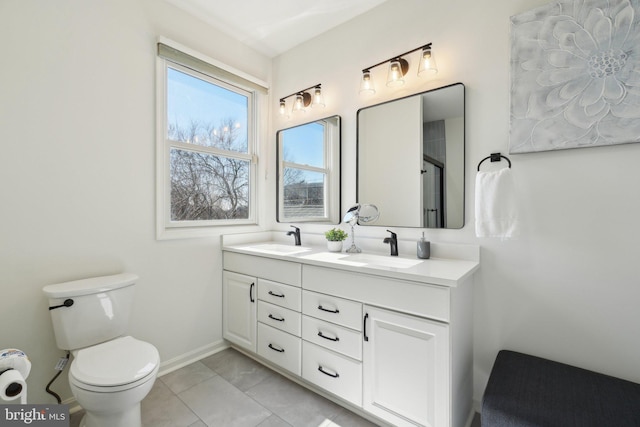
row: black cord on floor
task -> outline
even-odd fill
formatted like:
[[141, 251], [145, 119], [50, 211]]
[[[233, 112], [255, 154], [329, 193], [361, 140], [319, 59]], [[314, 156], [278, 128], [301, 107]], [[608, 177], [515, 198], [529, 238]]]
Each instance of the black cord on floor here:
[[[61, 404], [62, 401], [59, 395], [50, 389], [50, 387], [53, 383], [63, 371], [64, 367], [63, 368], [59, 370], [47, 385], [45, 389], [48, 393], [54, 396], [57, 400], [58, 404]], [[70, 352], [68, 350], [66, 355], [67, 363], [70, 356]], [[65, 365], [66, 367], [66, 362]]]

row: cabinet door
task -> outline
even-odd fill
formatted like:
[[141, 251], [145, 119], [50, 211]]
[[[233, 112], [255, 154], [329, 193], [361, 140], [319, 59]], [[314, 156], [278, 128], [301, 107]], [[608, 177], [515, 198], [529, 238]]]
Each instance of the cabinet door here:
[[223, 337], [237, 345], [254, 352], [256, 351], [256, 282], [256, 278], [226, 271], [223, 271]]
[[408, 315], [372, 307], [365, 306], [364, 314], [363, 349], [363, 408], [368, 411], [398, 426], [409, 426], [448, 427], [450, 415], [449, 400], [450, 395], [449, 334], [448, 325]]

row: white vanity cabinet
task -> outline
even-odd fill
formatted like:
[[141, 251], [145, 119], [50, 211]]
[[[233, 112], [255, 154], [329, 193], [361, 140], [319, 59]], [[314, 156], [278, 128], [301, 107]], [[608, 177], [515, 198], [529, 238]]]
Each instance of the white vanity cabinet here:
[[223, 263], [223, 337], [237, 345], [261, 356], [273, 363], [297, 375], [301, 375], [301, 280], [301, 265], [297, 263], [225, 252]]
[[309, 388], [329, 392], [345, 405], [393, 426], [464, 427], [472, 414], [472, 296], [471, 275], [479, 263], [471, 261], [428, 260], [423, 270], [392, 272], [312, 262], [292, 256], [249, 255], [240, 251], [224, 250], [224, 338], [297, 376]]
[[[471, 287], [453, 288], [333, 269], [304, 264], [302, 277], [304, 295], [309, 292], [350, 300], [362, 304], [362, 314], [359, 323], [362, 333], [362, 408], [395, 426], [463, 427], [471, 408]], [[452, 383], [462, 381], [463, 387], [452, 392]], [[303, 297], [303, 315], [306, 310]]]

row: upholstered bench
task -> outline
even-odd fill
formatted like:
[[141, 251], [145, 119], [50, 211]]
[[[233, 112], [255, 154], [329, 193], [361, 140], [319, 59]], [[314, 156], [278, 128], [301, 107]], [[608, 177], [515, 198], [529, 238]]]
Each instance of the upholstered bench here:
[[481, 427], [640, 427], [640, 384], [635, 383], [564, 364], [512, 351], [502, 350], [498, 354], [492, 370], [482, 402]]

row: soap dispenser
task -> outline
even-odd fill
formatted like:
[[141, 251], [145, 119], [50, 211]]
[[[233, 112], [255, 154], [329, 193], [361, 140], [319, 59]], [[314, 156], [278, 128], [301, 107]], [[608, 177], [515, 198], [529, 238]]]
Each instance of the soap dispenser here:
[[425, 232], [422, 232], [422, 236], [420, 240], [417, 241], [417, 257], [420, 259], [429, 259], [430, 257], [430, 242], [425, 240], [424, 233]]

